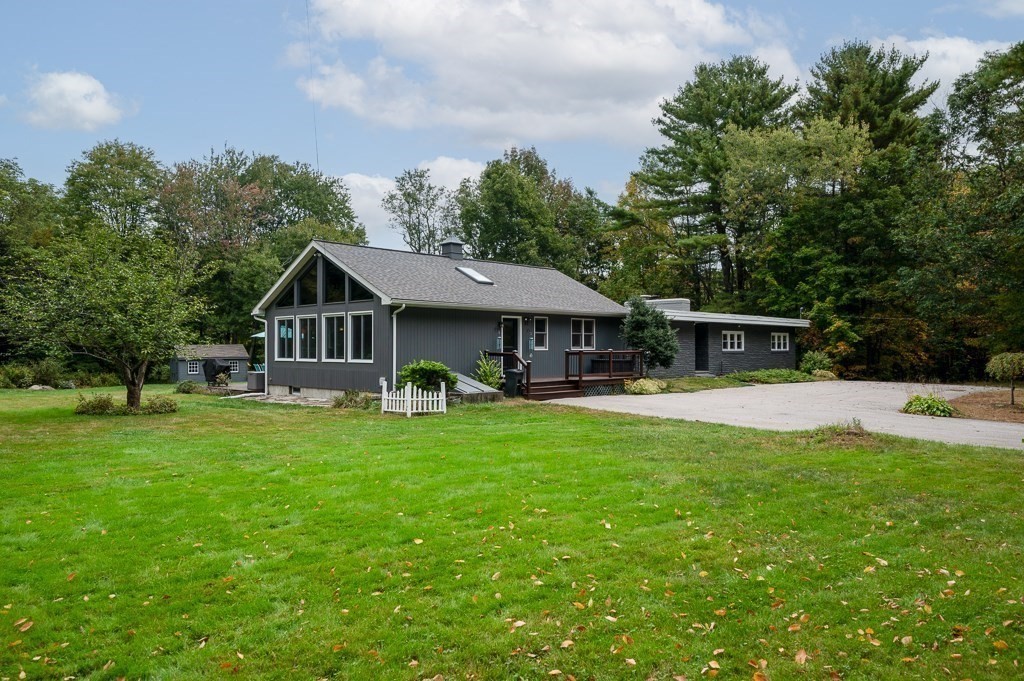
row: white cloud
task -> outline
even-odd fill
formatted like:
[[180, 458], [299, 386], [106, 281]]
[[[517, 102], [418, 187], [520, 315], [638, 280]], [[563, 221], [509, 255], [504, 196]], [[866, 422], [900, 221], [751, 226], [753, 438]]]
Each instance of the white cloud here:
[[124, 117], [125, 111], [120, 105], [117, 97], [107, 91], [101, 82], [89, 74], [71, 71], [67, 72], [52, 72], [40, 74], [33, 79], [28, 92], [28, 98], [32, 106], [26, 116], [29, 123], [37, 127], [55, 129], [68, 129], [92, 131], [104, 126], [116, 123]]
[[1024, 16], [1024, 0], [984, 0], [980, 6], [981, 11], [991, 16], [999, 18], [1004, 17]]
[[918, 82], [931, 81], [940, 81], [940, 86], [929, 102], [934, 106], [942, 107], [951, 91], [953, 84], [957, 77], [974, 69], [981, 58], [988, 52], [1005, 50], [1011, 44], [998, 41], [975, 41], [959, 36], [934, 36], [913, 40], [901, 35], [892, 35], [883, 39], [876, 39], [871, 42], [875, 45], [894, 46], [902, 52], [920, 55], [928, 52], [928, 58], [918, 75]]
[[457, 188], [463, 179], [478, 177], [485, 168], [485, 164], [467, 159], [458, 159], [446, 156], [440, 156], [432, 160], [420, 162], [418, 169], [425, 169], [430, 171], [431, 183], [453, 189]]
[[4, 107], [8, 104], [9, 100], [7, 96], [1, 93], [0, 94], [0, 108]]
[[[761, 46], [777, 69], [793, 69], [788, 78], [796, 78], [796, 67], [778, 25], [752, 13], [742, 16], [708, 0], [589, 0], [585, 2], [554, 2], [550, 0], [461, 0], [314, 0], [312, 8], [319, 34], [313, 77], [300, 77], [298, 87], [321, 106], [338, 108], [376, 123], [401, 128], [448, 126], [464, 130], [473, 138], [500, 147], [525, 140], [600, 138], [632, 143], [652, 141], [655, 134], [650, 122], [661, 99], [672, 94], [691, 74], [697, 62], [717, 60], [733, 52], [750, 52]], [[363, 63], [349, 51], [343, 59], [333, 56], [336, 51], [369, 42], [377, 55]], [[288, 48], [292, 59], [299, 50]]]
[[[405, 248], [401, 235], [388, 226], [388, 213], [381, 207], [381, 203], [386, 194], [395, 187], [394, 179], [378, 175], [368, 175], [360, 173], [348, 173], [341, 177], [350, 191], [352, 206], [359, 221], [365, 225], [370, 245], [389, 248]], [[420, 162], [416, 168], [429, 170], [432, 183], [452, 189], [457, 188], [462, 179], [479, 176], [485, 165], [468, 159], [458, 159], [445, 156], [440, 156], [434, 159]]]

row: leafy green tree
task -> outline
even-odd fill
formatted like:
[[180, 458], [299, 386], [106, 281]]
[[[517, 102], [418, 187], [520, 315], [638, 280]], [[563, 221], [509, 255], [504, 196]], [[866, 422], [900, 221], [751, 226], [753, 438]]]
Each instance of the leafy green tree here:
[[652, 306], [639, 297], [629, 299], [627, 304], [629, 311], [622, 325], [622, 336], [629, 348], [643, 351], [644, 363], [646, 372], [659, 367], [670, 368], [674, 362], [679, 350], [677, 337], [663, 311]]
[[115, 140], [100, 143], [82, 154], [82, 158], [70, 164], [64, 190], [63, 204], [67, 223], [73, 228], [84, 231], [95, 225], [101, 225], [124, 238], [153, 231], [156, 223], [157, 201], [166, 176], [166, 171], [156, 159], [153, 151], [132, 143]]
[[1015, 382], [1019, 379], [1024, 378], [1024, 353], [1001, 353], [991, 358], [986, 367], [986, 372], [997, 381], [1009, 381], [1011, 390], [1011, 405], [1015, 405]]
[[[719, 63], [697, 65], [692, 80], [682, 86], [674, 96], [660, 103], [661, 114], [653, 123], [666, 142], [646, 151], [636, 178], [652, 195], [651, 206], [660, 210], [662, 219], [676, 225], [675, 230], [683, 232], [693, 248], [706, 248], [717, 254], [719, 283], [710, 291], [712, 299], [719, 288], [727, 294], [741, 294], [749, 287], [750, 262], [743, 246], [752, 227], [742, 222], [730, 222], [725, 215], [722, 191], [723, 175], [729, 167], [722, 140], [730, 125], [742, 130], [777, 127], [789, 120], [788, 105], [797, 89], [769, 76], [767, 65], [750, 56], [737, 56]], [[698, 262], [703, 259], [696, 255], [693, 260]]]
[[807, 86], [807, 93], [798, 107], [799, 113], [804, 120], [815, 118], [836, 119], [847, 125], [866, 124], [876, 149], [883, 149], [895, 144], [911, 144], [920, 122], [918, 112], [940, 85], [934, 80], [917, 87], [912, 83], [927, 59], [927, 54], [919, 57], [905, 55], [895, 48], [873, 48], [868, 42], [853, 40], [830, 50], [811, 69], [811, 79]]
[[401, 233], [404, 241], [414, 253], [440, 254], [440, 244], [458, 231], [458, 212], [453, 193], [430, 182], [429, 169], [404, 170], [395, 180], [396, 188], [387, 193], [382, 202], [382, 206], [388, 213], [391, 227]]
[[489, 162], [477, 180], [464, 180], [457, 193], [463, 238], [474, 257], [533, 265], [548, 264], [550, 254], [557, 251], [557, 235], [553, 226], [553, 215], [545, 200], [536, 178], [525, 172], [507, 157]]
[[203, 310], [203, 302], [189, 291], [198, 283], [190, 274], [179, 269], [173, 250], [158, 239], [138, 234], [125, 237], [103, 226], [90, 226], [73, 235], [59, 238], [33, 256], [31, 269], [18, 276], [8, 295], [8, 332], [17, 335], [23, 342], [37, 344], [54, 353], [84, 354], [99, 360], [118, 374], [127, 390], [127, 406], [139, 410], [147, 369], [153, 364], [170, 360], [175, 347], [191, 340], [193, 325]]

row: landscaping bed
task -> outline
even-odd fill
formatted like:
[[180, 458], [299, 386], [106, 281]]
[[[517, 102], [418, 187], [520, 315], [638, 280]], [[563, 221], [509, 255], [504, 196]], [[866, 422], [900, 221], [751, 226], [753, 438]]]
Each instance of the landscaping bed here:
[[1017, 423], [1024, 423], [1024, 394], [1024, 390], [1018, 390], [1016, 405], [1010, 406], [1010, 390], [995, 390], [975, 392], [950, 400], [950, 404], [958, 411], [960, 416], [967, 418]]

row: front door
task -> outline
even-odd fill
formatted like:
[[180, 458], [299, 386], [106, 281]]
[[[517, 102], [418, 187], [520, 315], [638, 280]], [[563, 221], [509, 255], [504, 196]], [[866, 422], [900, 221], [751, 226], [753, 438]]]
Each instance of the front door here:
[[[516, 352], [521, 354], [521, 319], [518, 317], [502, 317], [502, 351], [507, 353], [510, 352]], [[504, 369], [512, 369], [519, 368], [516, 361], [513, 357], [505, 356], [503, 364]]]
[[698, 324], [695, 325], [695, 371], [700, 372], [707, 372], [709, 369], [709, 337], [707, 324]]

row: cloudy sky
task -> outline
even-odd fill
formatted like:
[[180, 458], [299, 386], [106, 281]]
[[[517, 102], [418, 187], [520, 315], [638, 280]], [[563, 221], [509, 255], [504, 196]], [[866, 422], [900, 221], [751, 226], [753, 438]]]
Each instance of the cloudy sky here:
[[197, 157], [227, 145], [318, 165], [326, 173], [344, 177], [373, 246], [401, 246], [378, 204], [395, 176], [405, 168], [428, 167], [436, 181], [454, 186], [511, 145], [535, 146], [557, 171], [613, 202], [644, 148], [658, 142], [650, 122], [661, 99], [674, 93], [701, 61], [716, 61], [735, 53], [755, 54], [790, 81], [802, 81], [821, 53], [847, 39], [859, 38], [930, 56], [923, 75], [942, 81], [936, 104], [957, 75], [972, 68], [980, 56], [1024, 37], [1024, 0], [877, 1], [663, 0], [308, 0], [293, 0], [145, 2], [39, 0], [6, 4], [0, 12], [5, 30], [0, 56], [0, 157], [15, 157], [29, 176], [60, 185], [68, 163], [99, 140], [118, 138], [151, 147], [165, 164]]

